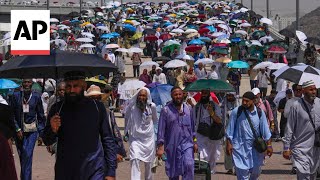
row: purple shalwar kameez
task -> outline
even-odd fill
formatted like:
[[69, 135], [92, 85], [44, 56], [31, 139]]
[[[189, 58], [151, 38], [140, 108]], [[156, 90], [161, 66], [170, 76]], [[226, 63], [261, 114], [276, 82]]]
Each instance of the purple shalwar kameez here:
[[167, 157], [166, 166], [166, 173], [168, 177], [172, 180], [178, 180], [179, 176], [183, 176], [183, 180], [194, 180], [194, 159], [193, 148], [194, 144], [193, 139], [195, 136], [195, 129], [192, 108], [184, 103], [182, 107], [184, 111], [180, 114], [172, 102], [171, 102], [162, 109], [160, 116], [158, 127], [158, 144], [164, 144], [165, 152]]

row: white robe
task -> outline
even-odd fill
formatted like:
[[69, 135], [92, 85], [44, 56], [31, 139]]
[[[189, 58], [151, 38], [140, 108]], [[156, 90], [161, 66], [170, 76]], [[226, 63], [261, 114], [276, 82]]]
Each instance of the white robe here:
[[153, 81], [151, 82], [157, 82], [161, 84], [167, 84], [166, 75], [163, 73], [162, 73], [159, 75], [155, 74], [153, 78]]
[[126, 111], [126, 130], [129, 135], [129, 143], [130, 145], [129, 150], [129, 154], [130, 160], [138, 159], [144, 162], [153, 162], [155, 157], [155, 142], [154, 125], [157, 121], [157, 117], [156, 106], [154, 103], [150, 103], [147, 107], [145, 112], [142, 113], [140, 109], [138, 109], [136, 105], [129, 107]]

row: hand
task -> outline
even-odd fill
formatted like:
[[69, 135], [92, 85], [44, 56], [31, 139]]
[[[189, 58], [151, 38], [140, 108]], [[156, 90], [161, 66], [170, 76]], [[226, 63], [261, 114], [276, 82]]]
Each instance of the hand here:
[[61, 120], [59, 115], [54, 115], [50, 120], [50, 122], [51, 128], [54, 133], [57, 133], [61, 125]]
[[266, 153], [267, 151], [267, 154], [270, 158], [272, 156], [273, 152], [273, 148], [272, 147], [268, 147]]
[[117, 178], [114, 177], [109, 176], [105, 177], [105, 180], [115, 180]]
[[226, 150], [227, 155], [231, 156], [232, 154], [232, 148], [233, 148], [231, 144], [232, 143], [227, 143]]
[[23, 134], [22, 130], [21, 130], [17, 132], [17, 135], [18, 139], [22, 140], [23, 138]]
[[164, 153], [164, 146], [162, 145], [158, 147], [157, 152], [157, 156], [160, 158], [162, 158], [162, 156]]
[[46, 147], [47, 151], [51, 154], [55, 154], [53, 152], [52, 145]]
[[191, 105], [191, 106], [195, 106], [194, 105], [192, 101], [191, 98], [188, 98], [187, 101], [187, 103]]
[[287, 151], [283, 151], [283, 157], [288, 160], [290, 159], [291, 154], [291, 150], [285, 150]]
[[195, 143], [193, 147], [194, 149], [194, 153], [198, 153], [198, 145]]
[[116, 155], [117, 157], [117, 162], [122, 162], [123, 160], [123, 156], [122, 156], [118, 154]]
[[270, 128], [272, 132], [274, 131], [275, 127], [274, 123], [271, 123]]
[[212, 106], [210, 105], [212, 104], [208, 104], [207, 109], [207, 110], [210, 115], [215, 113]]

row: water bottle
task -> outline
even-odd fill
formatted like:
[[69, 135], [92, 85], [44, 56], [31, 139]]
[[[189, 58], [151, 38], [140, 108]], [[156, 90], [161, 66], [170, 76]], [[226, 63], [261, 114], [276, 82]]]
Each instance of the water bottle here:
[[127, 132], [126, 134], [123, 138], [124, 142], [128, 142], [129, 138], [129, 136]]
[[168, 160], [167, 159], [166, 155], [164, 154], [162, 154], [161, 159], [164, 161]]

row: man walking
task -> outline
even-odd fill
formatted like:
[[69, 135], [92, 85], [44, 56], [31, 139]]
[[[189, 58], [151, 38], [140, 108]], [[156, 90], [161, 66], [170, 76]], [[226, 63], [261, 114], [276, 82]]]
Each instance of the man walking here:
[[260, 89], [261, 93], [261, 97], [264, 99], [266, 97], [268, 85], [268, 82], [270, 79], [268, 75], [265, 70], [266, 69], [261, 69], [257, 76], [257, 80], [258, 88]]
[[58, 138], [57, 153], [57, 157], [55, 167], [55, 180], [77, 180], [98, 179], [115, 180], [116, 162], [116, 153], [117, 147], [113, 137], [105, 107], [101, 102], [84, 97], [84, 92], [86, 88], [85, 76], [83, 72], [75, 72], [67, 72], [65, 75], [66, 88], [65, 95], [65, 100], [53, 105], [49, 113], [47, 122], [42, 139], [47, 146], [54, 144]]
[[286, 91], [286, 97], [282, 98], [279, 102], [278, 110], [281, 114], [280, 125], [280, 137], [283, 138], [285, 133], [285, 130], [287, 122], [287, 118], [284, 117], [284, 111], [287, 101], [291, 99], [292, 97], [292, 91], [293, 90], [289, 89], [287, 90]]
[[33, 83], [31, 79], [24, 79], [22, 83], [23, 91], [15, 92], [12, 97], [11, 104], [14, 111], [14, 121], [17, 134], [15, 138], [17, 150], [19, 155], [21, 168], [21, 174], [20, 176], [21, 180], [32, 180], [32, 168], [33, 150], [39, 134], [41, 134], [44, 128], [46, 119], [45, 118], [44, 111], [40, 94], [36, 92], [32, 92], [31, 88]]
[[222, 117], [221, 110], [218, 104], [217, 104], [210, 100], [210, 91], [208, 90], [202, 90], [201, 93], [201, 97], [200, 101], [194, 108], [194, 117], [196, 126], [197, 134], [197, 136], [196, 134], [200, 154], [200, 158], [202, 158], [206, 160], [210, 164], [211, 172], [213, 175], [215, 173], [216, 161], [220, 158], [221, 140], [212, 140], [208, 137], [206, 132], [204, 132], [203, 127], [210, 127], [213, 123], [214, 122], [218, 124], [222, 124]]
[[174, 87], [171, 91], [172, 102], [169, 102], [162, 110], [160, 116], [158, 127], [157, 156], [160, 157], [165, 153], [167, 157], [166, 166], [166, 173], [170, 180], [179, 180], [179, 176], [182, 176], [183, 180], [194, 180], [194, 152], [197, 152], [197, 146], [196, 142], [193, 116], [193, 112], [191, 107], [185, 103], [183, 103], [183, 93], [182, 89], [178, 87]]
[[313, 80], [305, 82], [302, 86], [303, 88], [303, 93], [304, 97], [294, 102], [290, 109], [288, 116], [286, 127], [285, 136], [283, 139], [284, 145], [283, 157], [289, 160], [291, 155], [297, 168], [297, 180], [316, 180], [316, 172], [319, 165], [320, 151], [319, 126], [320, 128], [320, 99], [316, 97], [317, 90]]
[[253, 146], [254, 142], [257, 138], [256, 136], [261, 137], [267, 144], [267, 154], [269, 157], [272, 155], [271, 134], [266, 117], [264, 112], [255, 106], [253, 101], [255, 97], [252, 92], [246, 92], [243, 96], [242, 102], [242, 106], [236, 107], [231, 113], [226, 135], [227, 139], [227, 154], [232, 155], [234, 163], [236, 170], [237, 178], [241, 180], [256, 180], [259, 178], [261, 171], [261, 167], [263, 164], [264, 157], [264, 153], [259, 153], [255, 147]]
[[155, 156], [155, 145], [154, 124], [157, 123], [157, 117], [156, 106], [153, 102], [152, 104], [152, 100], [149, 89], [143, 87], [134, 95], [130, 101], [125, 114], [126, 128], [125, 134], [129, 136], [129, 155], [131, 163], [131, 180], [136, 180], [141, 179], [141, 173], [139, 165], [140, 161], [143, 161], [145, 165], [145, 180], [152, 180], [153, 176], [151, 170], [152, 166]]
[[259, 89], [257, 88], [253, 88], [252, 91], [255, 97], [254, 102], [255, 106], [259, 108], [264, 111], [265, 115], [266, 115], [267, 121], [269, 125], [272, 130], [274, 129], [274, 119], [272, 110], [268, 101], [266, 100], [262, 100], [261, 98], [261, 94]]

